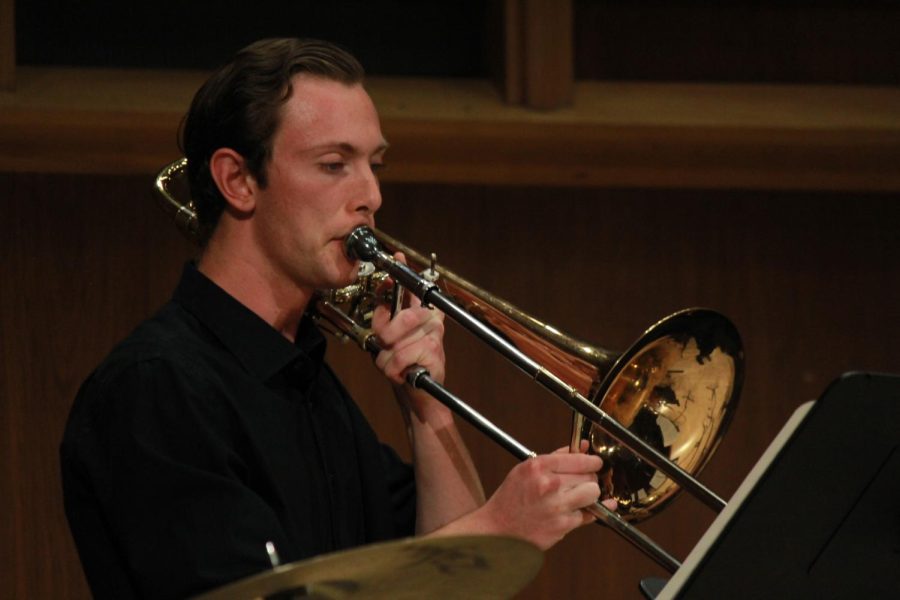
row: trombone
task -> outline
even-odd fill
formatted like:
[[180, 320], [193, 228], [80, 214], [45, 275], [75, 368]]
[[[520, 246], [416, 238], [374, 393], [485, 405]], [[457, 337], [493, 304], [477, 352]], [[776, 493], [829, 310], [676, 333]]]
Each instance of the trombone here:
[[[693, 476], [704, 466], [722, 438], [736, 407], [743, 378], [743, 347], [737, 330], [725, 316], [705, 308], [684, 309], [654, 324], [625, 352], [616, 353], [585, 343], [525, 313], [453, 273], [381, 231], [359, 227], [344, 242], [347, 255], [362, 262], [359, 281], [343, 289], [319, 291], [312, 311], [320, 328], [339, 337], [352, 339], [363, 349], [376, 353], [381, 349], [367, 324], [378, 298], [376, 290], [387, 277], [428, 305], [434, 306], [504, 356], [574, 411], [570, 446], [575, 452], [586, 439], [590, 452], [601, 455], [604, 465], [599, 475], [601, 498], [615, 498], [618, 507], [613, 512], [598, 501], [586, 509], [671, 573], [677, 570], [681, 563], [632, 524], [658, 513], [683, 488], [718, 513], [726, 503]], [[522, 461], [536, 455], [437, 382], [421, 367], [407, 373], [407, 383], [425, 390]], [[200, 226], [186, 186], [187, 159], [182, 158], [164, 167], [157, 176], [155, 186], [163, 206], [186, 236], [196, 238]], [[408, 265], [398, 262], [391, 255], [398, 250], [407, 256]]]

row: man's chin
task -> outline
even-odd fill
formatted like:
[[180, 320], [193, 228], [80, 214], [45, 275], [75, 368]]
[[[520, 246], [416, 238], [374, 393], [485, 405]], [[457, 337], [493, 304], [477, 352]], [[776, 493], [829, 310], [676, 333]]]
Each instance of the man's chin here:
[[345, 268], [340, 269], [340, 272], [335, 275], [331, 282], [331, 289], [339, 289], [350, 285], [356, 282], [358, 278], [359, 268], [359, 263], [357, 262], [351, 266], [349, 265]]

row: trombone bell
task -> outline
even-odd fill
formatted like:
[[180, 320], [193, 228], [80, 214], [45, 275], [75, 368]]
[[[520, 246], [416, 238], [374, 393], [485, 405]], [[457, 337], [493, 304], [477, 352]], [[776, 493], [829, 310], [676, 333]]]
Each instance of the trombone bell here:
[[[721, 440], [735, 407], [742, 378], [742, 353], [740, 339], [734, 326], [719, 313], [702, 309], [690, 309], [675, 314], [654, 325], [617, 360], [594, 392], [592, 402], [663, 455], [689, 473], [697, 474], [706, 463]], [[605, 463], [599, 475], [604, 495], [617, 499], [619, 514], [628, 521], [640, 521], [657, 513], [676, 496], [679, 486], [659, 470], [642, 461], [598, 426], [579, 413], [574, 413], [571, 447], [577, 448], [583, 439], [588, 441], [590, 451], [601, 456]]]

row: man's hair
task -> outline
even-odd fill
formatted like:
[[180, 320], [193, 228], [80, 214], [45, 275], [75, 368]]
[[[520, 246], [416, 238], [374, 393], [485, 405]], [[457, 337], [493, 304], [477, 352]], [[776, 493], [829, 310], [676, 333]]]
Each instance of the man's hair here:
[[258, 41], [240, 50], [231, 62], [217, 70], [197, 92], [182, 123], [179, 144], [188, 161], [188, 174], [191, 195], [198, 212], [200, 243], [205, 244], [219, 219], [226, 203], [211, 176], [208, 162], [218, 148], [230, 148], [240, 154], [261, 187], [267, 186], [266, 168], [272, 154], [273, 137], [280, 123], [281, 106], [290, 98], [293, 91], [291, 80], [297, 74], [305, 73], [350, 85], [363, 82], [364, 72], [359, 62], [347, 52], [331, 43], [311, 39], [278, 38]]

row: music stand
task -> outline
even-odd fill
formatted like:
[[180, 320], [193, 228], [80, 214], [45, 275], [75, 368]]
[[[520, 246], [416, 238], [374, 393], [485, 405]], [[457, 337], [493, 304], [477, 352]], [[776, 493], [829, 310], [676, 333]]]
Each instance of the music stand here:
[[830, 385], [819, 400], [799, 407], [689, 556], [660, 593], [657, 599], [686, 598], [900, 598], [900, 391], [900, 376], [853, 373], [844, 375]]

